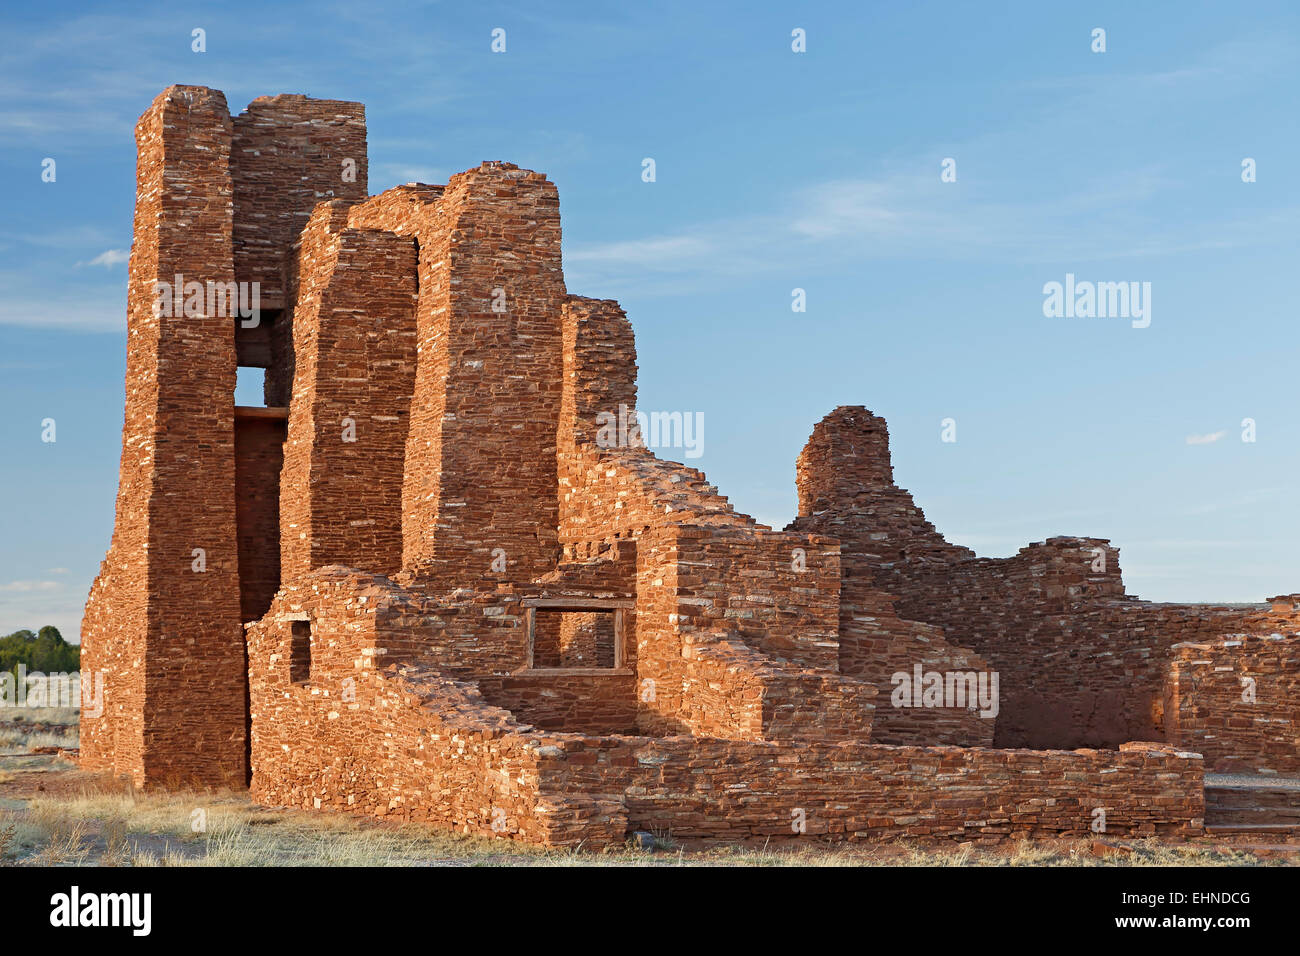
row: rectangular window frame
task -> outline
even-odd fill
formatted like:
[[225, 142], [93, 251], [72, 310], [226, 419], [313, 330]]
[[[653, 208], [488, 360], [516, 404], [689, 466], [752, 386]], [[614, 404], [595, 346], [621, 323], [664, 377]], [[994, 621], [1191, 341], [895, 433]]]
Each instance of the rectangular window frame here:
[[[631, 599], [575, 598], [527, 598], [522, 602], [526, 615], [526, 660], [523, 671], [534, 674], [567, 674], [618, 675], [627, 673], [625, 665], [626, 630], [627, 616], [635, 608], [635, 601]], [[537, 610], [614, 613], [614, 667], [537, 667], [534, 661]]]

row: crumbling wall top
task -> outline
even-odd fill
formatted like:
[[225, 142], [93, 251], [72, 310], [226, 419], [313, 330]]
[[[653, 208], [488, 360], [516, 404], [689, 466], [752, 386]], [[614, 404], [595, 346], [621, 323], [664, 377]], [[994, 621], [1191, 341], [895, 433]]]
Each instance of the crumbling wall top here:
[[865, 493], [892, 487], [894, 481], [890, 456], [888, 429], [885, 420], [862, 406], [839, 406], [817, 423], [808, 442], [798, 458], [796, 467], [800, 517], [805, 517], [834, 506], [844, 504]]

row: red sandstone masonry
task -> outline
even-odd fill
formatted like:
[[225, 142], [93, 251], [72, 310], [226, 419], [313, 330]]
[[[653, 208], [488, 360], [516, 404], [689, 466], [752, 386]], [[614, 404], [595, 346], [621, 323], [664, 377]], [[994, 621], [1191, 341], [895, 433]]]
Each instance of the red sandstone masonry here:
[[[1194, 836], [1201, 832], [1204, 809], [1201, 758], [1158, 744], [1127, 744], [1122, 752], [1045, 752], [814, 743], [536, 733], [487, 703], [469, 686], [412, 661], [387, 665], [376, 640], [374, 599], [386, 589], [341, 570], [325, 569], [287, 595], [249, 633], [254, 715], [254, 795], [262, 802], [432, 821], [457, 830], [561, 846], [618, 846], [631, 829], [649, 829], [686, 842], [879, 839], [903, 836], [997, 840], [1013, 835], [1085, 835], [1102, 807], [1110, 835]], [[292, 619], [308, 613], [313, 621], [312, 671], [307, 685], [290, 685], [287, 661]], [[797, 810], [807, 823], [802, 835], [791, 828]]]
[[[841, 574], [838, 635], [840, 672], [873, 683], [881, 692], [872, 738], [881, 743], [938, 743], [991, 746], [996, 722], [964, 708], [894, 708], [889, 702], [896, 673], [911, 674], [918, 664], [924, 672], [986, 673], [993, 670], [989, 662], [972, 651], [949, 642], [939, 627], [899, 617], [893, 597], [875, 586], [870, 566], [854, 548], [851, 539], [849, 552], [840, 554]], [[819, 525], [799, 519], [790, 526], [802, 529]]]
[[387, 232], [347, 228], [347, 207], [340, 202], [320, 205], [298, 242], [289, 281], [297, 302], [291, 314], [296, 364], [281, 492], [283, 573], [287, 579], [323, 565], [348, 563], [384, 574], [394, 574], [401, 568], [401, 490], [410, 401], [415, 373], [416, 252], [412, 240]]
[[[290, 624], [277, 624], [271, 616], [250, 629], [250, 652], [256, 662], [252, 682], [254, 776], [253, 797], [267, 803], [435, 822], [469, 833], [492, 834], [495, 821], [503, 835], [549, 843], [546, 808], [540, 805], [535, 781], [536, 751], [517, 734], [510, 714], [485, 703], [472, 688], [410, 666], [379, 671], [359, 644], [340, 641], [313, 648], [311, 681], [304, 686], [289, 685], [283, 657], [288, 653]], [[317, 606], [314, 627], [328, 633], [329, 612]]]
[[617, 638], [614, 611], [571, 610], [538, 614], [534, 623], [533, 662], [535, 667], [563, 668], [586, 667], [613, 667]]
[[[1203, 780], [1200, 757], [1157, 744], [1126, 744], [1121, 754], [1092, 751], [994, 751], [962, 748], [827, 744], [788, 745], [680, 738], [653, 740], [625, 739], [616, 743], [589, 742], [588, 748], [602, 747], [594, 763], [583, 766], [544, 765], [538, 769], [542, 789], [552, 785], [594, 791], [620, 762], [636, 761], [625, 800], [628, 827], [666, 833], [683, 842], [848, 841], [905, 837], [997, 841], [1014, 836], [1088, 836], [1096, 808], [1106, 810], [1106, 833], [1115, 836], [1196, 836], [1202, 832], [1204, 813]], [[806, 832], [794, 833], [795, 811], [802, 811]]]
[[[159, 96], [137, 124], [138, 165], [135, 234], [129, 278], [128, 382], [120, 484], [113, 544], [92, 589], [83, 626], [83, 669], [105, 674], [105, 713], [83, 721], [82, 765], [131, 775], [137, 783], [190, 780], [208, 783], [242, 782], [245, 776], [244, 651], [240, 627], [233, 405], [235, 377], [234, 318], [218, 315], [154, 315], [155, 282], [228, 282], [234, 280], [230, 242], [232, 210], [229, 164], [231, 123], [222, 94], [199, 87], [170, 87]], [[194, 571], [195, 549], [201, 549], [204, 572]]]
[[899, 616], [941, 627], [947, 641], [976, 653], [999, 673], [1002, 701], [994, 739], [999, 746], [1115, 746], [1127, 739], [1160, 739], [1164, 670], [1170, 647], [1179, 641], [1204, 640], [1237, 628], [1251, 609], [1187, 605], [1155, 605], [1124, 595], [1117, 550], [1106, 539], [1061, 537], [1028, 546], [1009, 559], [978, 559], [968, 550], [947, 543], [905, 492], [893, 486], [885, 422], [859, 406], [839, 408], [818, 424], [799, 461], [800, 516], [790, 527], [839, 537], [844, 565], [852, 574], [870, 575], [875, 588], [890, 592]]
[[475, 684], [485, 700], [510, 712], [520, 723], [533, 726], [540, 730], [595, 735], [636, 734], [636, 675], [625, 671], [617, 674], [603, 675], [581, 674], [522, 673], [509, 677], [480, 679]]
[[235, 410], [235, 481], [236, 487], [241, 620], [246, 622], [258, 619], [266, 612], [280, 585], [280, 553], [274, 544], [280, 537], [279, 487], [287, 425], [277, 410], [247, 408]]
[[1164, 698], [1167, 731], [1172, 743], [1203, 753], [1209, 771], [1232, 773], [1300, 774], [1300, 635], [1276, 633], [1232, 634], [1214, 643], [1175, 644]]
[[[609, 845], [623, 842], [627, 823], [617, 803], [558, 788], [542, 794], [535, 778], [538, 760], [551, 748], [551, 738], [533, 734], [506, 711], [487, 702], [473, 685], [453, 680], [418, 660], [421, 646], [383, 647], [384, 611], [407, 597], [385, 580], [341, 569], [324, 569], [303, 578], [279, 596], [267, 617], [248, 629], [253, 720], [253, 795], [262, 802], [435, 822], [464, 832], [524, 839], [550, 845]], [[312, 621], [310, 678], [301, 685], [290, 682], [293, 620]]]
[[889, 605], [887, 609], [879, 605], [883, 592], [854, 586], [860, 581], [846, 576], [841, 590], [840, 669], [843, 674], [869, 682], [879, 689], [871, 740], [878, 743], [901, 744], [946, 744], [990, 747], [993, 743], [997, 719], [967, 707], [894, 707], [892, 699], [898, 673], [912, 676], [918, 664], [923, 673], [988, 674], [994, 670], [984, 658], [946, 641], [940, 628], [899, 618]]
[[[942, 625], [950, 638], [975, 649], [1002, 673], [1003, 707], [998, 719], [998, 745], [1072, 743], [1112, 746], [1125, 739], [1163, 737], [1161, 691], [1170, 648], [1177, 642], [1209, 640], [1240, 627], [1253, 608], [1153, 604], [1132, 599], [1073, 600], [1047, 596], [1046, 589], [1033, 587], [1032, 580], [1051, 581], [1050, 573], [1026, 550], [997, 567], [975, 561], [941, 576], [936, 570], [917, 576], [910, 596], [898, 604], [903, 614], [922, 614]], [[1053, 544], [1077, 566], [1089, 567], [1096, 539], [1053, 539]], [[1048, 587], [1065, 592], [1082, 585], [1066, 581]], [[983, 595], [982, 602], [962, 595]]]
[[416, 238], [422, 244], [432, 237], [432, 207], [444, 193], [445, 186], [411, 183], [393, 188], [349, 206], [347, 224], [350, 228], [379, 230]]
[[593, 445], [600, 434], [603, 416], [618, 416], [621, 408], [635, 413], [637, 394], [637, 371], [634, 332], [622, 308], [613, 300], [598, 300], [571, 295], [565, 298], [561, 319], [563, 342], [563, 386], [558, 445], [561, 452], [573, 452], [578, 445]]
[[834, 540], [814, 536], [745, 529], [677, 527], [649, 538], [657, 544], [671, 538], [676, 566], [676, 630], [689, 642], [692, 632], [724, 626], [766, 656], [833, 673], [838, 666], [839, 550]]
[[[1297, 630], [1296, 599], [1273, 609], [1148, 605], [1124, 594], [1116, 550], [1101, 538], [1056, 538], [995, 562], [946, 542], [893, 479], [885, 423], [862, 408], [839, 409], [818, 425], [798, 464], [800, 515], [789, 532], [774, 532], [735, 510], [699, 471], [655, 458], [635, 437], [636, 359], [633, 331], [617, 302], [567, 295], [561, 270], [558, 195], [542, 174], [489, 162], [438, 185], [409, 184], [366, 199], [362, 107], [286, 96], [256, 101], [233, 125], [214, 90], [173, 88], [142, 118], [122, 474], [113, 544], [86, 609], [87, 665], [107, 669], [108, 712], [85, 725], [86, 763], [154, 783], [191, 776], [212, 784], [243, 775], [244, 691], [250, 696], [252, 792], [262, 802], [375, 814], [555, 846], [607, 847], [644, 828], [689, 841], [850, 840], [910, 836], [994, 840], [1017, 834], [1087, 834], [1099, 807], [1112, 834], [1189, 836], [1202, 832], [1202, 759], [1151, 740], [1164, 733], [1205, 747], [1217, 765], [1274, 769], [1296, 759], [1291, 708], [1271, 696], [1263, 720], [1243, 721], [1221, 666], [1258, 672], [1270, 692], [1289, 696], [1297, 660], [1219, 644], [1224, 634]], [[151, 284], [180, 270], [269, 283], [267, 327], [236, 330], [233, 319], [154, 320]], [[995, 724], [963, 709], [891, 707], [892, 674], [1001, 671], [1002, 712]], [[269, 409], [233, 409], [235, 361], [266, 368]], [[922, 746], [993, 741], [1118, 744], [1118, 751], [1000, 750]], [[1172, 645], [1192, 638], [1214, 645], [1208, 667]], [[336, 187], [343, 152], [358, 154], [358, 183]], [[192, 547], [206, 547], [206, 573], [188, 573]], [[266, 610], [240, 640], [237, 622]], [[621, 667], [610, 638], [620, 615]]]
[[234, 193], [232, 235], [235, 278], [242, 282], [259, 282], [263, 308], [281, 308], [287, 305], [282, 275], [284, 252], [304, 228], [316, 204], [333, 199], [354, 201], [366, 198], [368, 167], [364, 105], [360, 103], [285, 95], [256, 98], [233, 122], [231, 165]]
[[682, 654], [690, 662], [684, 667], [682, 705], [676, 719], [696, 736], [738, 740], [865, 741], [871, 736], [876, 687], [813, 669], [802, 669], [775, 662], [741, 641], [731, 632], [721, 630], [713, 632], [695, 632]]
[[[421, 660], [436, 665], [451, 676], [469, 680], [518, 674], [527, 664], [526, 599], [579, 599], [629, 602], [633, 596], [637, 549], [634, 543], [621, 542], [596, 559], [560, 563], [555, 570], [526, 585], [513, 585], [506, 574], [484, 574], [446, 592], [420, 588], [418, 577], [405, 572], [392, 582], [376, 577], [386, 588], [389, 596], [378, 604], [377, 613], [386, 653], [402, 655], [390, 659]], [[630, 614], [625, 624], [624, 664], [629, 671], [636, 666], [637, 622]], [[590, 682], [604, 694], [626, 682], [610, 683], [602, 679]]]
[[699, 471], [659, 459], [645, 449], [618, 449], [606, 451], [582, 445], [577, 451], [560, 453], [560, 539], [566, 548], [577, 551], [590, 550], [618, 538], [635, 537], [651, 529], [683, 525], [733, 527], [767, 530], [747, 515], [739, 514]]
[[[610, 541], [635, 536], [651, 528], [683, 524], [758, 527], [752, 518], [736, 512], [699, 471], [659, 459], [641, 445], [636, 429], [636, 357], [633, 331], [617, 301], [567, 296], [562, 313], [564, 353], [562, 402], [559, 437], [559, 540], [569, 552], [584, 554], [599, 550]], [[610, 433], [609, 420], [623, 418], [627, 424], [624, 434]]]
[[[907, 542], [921, 541], [921, 562], [937, 554], [950, 559], [973, 553], [947, 544], [901, 491], [894, 490], [886, 424], [862, 408], [840, 408], [820, 422], [796, 463], [799, 515], [789, 529], [832, 535], [842, 541], [839, 635], [839, 667], [842, 673], [872, 682], [879, 690], [873, 740], [890, 743], [945, 743], [988, 746], [993, 741], [995, 722], [963, 708], [895, 708], [889, 703], [896, 673], [911, 674], [918, 663], [924, 671], [988, 672], [990, 664], [974, 652], [947, 640], [943, 629], [899, 616], [894, 597], [881, 587], [879, 567], [889, 567], [896, 554], [884, 550], [897, 539], [898, 518], [908, 530]], [[873, 507], [877, 494], [894, 492], [900, 505], [889, 508], [891, 521], [880, 523]]]
[[[639, 538], [637, 596], [638, 678], [641, 691], [638, 724], [642, 732], [665, 735], [677, 733], [738, 739], [769, 739], [783, 734], [813, 739], [867, 738], [870, 734], [873, 687], [835, 675], [838, 563], [835, 548], [816, 538], [729, 528], [665, 527]], [[807, 569], [794, 570], [790, 551], [799, 545], [807, 550]]]
[[560, 261], [560, 224], [556, 188], [541, 175], [506, 163], [488, 163], [453, 177], [431, 211], [422, 233], [416, 393], [407, 448], [403, 522], [404, 564], [445, 583], [492, 563], [494, 549], [502, 549], [514, 581], [526, 581], [551, 569], [557, 558], [556, 438], [559, 420], [562, 367], [560, 313], [565, 293]]

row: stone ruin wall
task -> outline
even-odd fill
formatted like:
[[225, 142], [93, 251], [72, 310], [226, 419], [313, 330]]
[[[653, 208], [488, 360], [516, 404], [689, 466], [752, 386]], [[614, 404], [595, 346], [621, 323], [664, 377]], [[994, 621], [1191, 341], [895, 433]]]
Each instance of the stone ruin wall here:
[[[946, 543], [893, 480], [885, 424], [864, 409], [839, 409], [819, 425], [799, 462], [800, 518], [779, 533], [736, 511], [699, 471], [657, 458], [636, 441], [603, 442], [596, 416], [636, 408], [635, 340], [619, 303], [567, 294], [561, 270], [558, 195], [542, 174], [489, 162], [436, 186], [413, 184], [365, 198], [365, 116], [360, 104], [263, 97], [232, 122], [217, 92], [172, 87], [142, 119], [122, 475], [114, 540], [86, 610], [87, 663], [108, 669], [109, 713], [86, 726], [86, 765], [131, 774], [139, 781], [240, 782], [251, 764], [253, 795], [265, 801], [430, 820], [472, 832], [503, 833], [555, 845], [619, 843], [629, 827], [670, 831], [685, 838], [762, 839], [788, 836], [791, 803], [811, 812], [808, 832], [840, 838], [1086, 833], [1092, 807], [1105, 806], [1113, 833], [1199, 832], [1202, 761], [1168, 746], [1124, 741], [1161, 738], [1169, 650], [1176, 641], [1217, 635], [1244, 612], [1152, 605], [1124, 596], [1115, 550], [1099, 539], [1054, 539], [998, 561]], [[528, 671], [528, 621], [538, 601], [620, 601], [629, 606], [621, 670]], [[265, 326], [248, 330], [228, 318], [155, 319], [149, 309], [153, 279], [177, 273], [263, 280], [271, 291]], [[995, 723], [966, 710], [889, 707], [890, 675], [919, 663], [925, 670], [1002, 671], [1003, 710]], [[1175, 667], [1180, 736], [1204, 742], [1223, 703]], [[267, 409], [233, 409], [234, 364], [266, 368]], [[923, 745], [1024, 745], [1045, 725], [1043, 744], [1122, 746], [1108, 751], [983, 751]], [[296, 629], [310, 621], [308, 677], [290, 675]], [[1043, 725], [1034, 704], [1045, 697], [1067, 702], [1069, 719]], [[210, 543], [205, 573], [184, 575], [195, 540]], [[1111, 563], [1099, 574], [1078, 565], [1097, 546]], [[357, 181], [339, 180], [337, 166], [355, 158]], [[1250, 744], [1275, 753], [1277, 733]]]
[[155, 282], [173, 283], [175, 275], [224, 283], [234, 279], [230, 239], [233, 210], [230, 168], [231, 122], [222, 93], [197, 87], [172, 87], [158, 97], [136, 125], [138, 164], [134, 239], [129, 270], [127, 386], [116, 522], [108, 554], [91, 589], [83, 626], [83, 669], [104, 674], [106, 708], [101, 718], [83, 721], [82, 765], [129, 775], [136, 781], [242, 783], [246, 772], [245, 672], [236, 530], [233, 320], [214, 315], [154, 314]]
[[[678, 734], [755, 739], [802, 736], [812, 739], [868, 739], [875, 688], [839, 676], [834, 666], [838, 566], [834, 549], [825, 547], [808, 572], [790, 570], [790, 547], [810, 542], [803, 536], [767, 534], [757, 538], [744, 529], [664, 527], [640, 536], [638, 548], [637, 617], [639, 687], [653, 689], [653, 699], [642, 700], [639, 723], [642, 733], [664, 736]], [[791, 723], [791, 711], [800, 715]]]
[[[384, 609], [409, 599], [382, 579], [341, 569], [324, 569], [282, 592], [269, 615], [249, 628], [250, 654], [271, 664], [253, 671], [255, 798], [265, 803], [436, 823], [462, 832], [589, 849], [621, 845], [630, 829], [668, 833], [685, 843], [795, 841], [811, 837], [835, 841], [914, 837], [996, 841], [1012, 836], [1087, 836], [1097, 808], [1105, 809], [1108, 834], [1190, 837], [1202, 833], [1204, 810], [1201, 758], [1160, 744], [1125, 744], [1120, 752], [994, 751], [977, 748], [894, 746], [847, 742], [557, 733], [529, 725], [485, 699], [477, 687], [389, 650]], [[312, 674], [308, 685], [294, 685], [288, 667], [293, 619], [312, 618]], [[790, 826], [797, 813], [806, 820], [806, 834], [796, 834]]]
[[231, 168], [234, 202], [231, 238], [236, 278], [242, 282], [259, 282], [262, 308], [282, 309], [293, 303], [284, 280], [284, 252], [299, 237], [317, 204], [332, 199], [359, 201], [367, 197], [368, 161], [365, 109], [362, 103], [312, 98], [288, 94], [258, 97], [232, 120]]
[[[864, 409], [841, 409], [821, 423], [797, 460], [796, 473], [800, 515], [788, 526], [792, 530], [816, 532], [840, 541], [841, 585], [839, 619], [839, 665], [841, 672], [875, 684], [880, 694], [873, 739], [886, 743], [928, 742], [972, 746], [992, 746], [995, 722], [971, 710], [954, 708], [901, 708], [890, 706], [894, 673], [912, 674], [918, 664], [924, 672], [987, 672], [991, 665], [975, 651], [947, 637], [944, 628], [926, 622], [928, 618], [899, 612], [900, 600], [883, 586], [880, 565], [893, 559], [880, 555], [892, 525], [864, 506], [864, 489], [884, 489], [896, 499], [907, 493], [894, 491], [886, 425]], [[901, 524], [919, 531], [921, 561], [934, 555], [974, 557], [973, 552], [946, 544], [915, 506], [892, 508], [893, 528]]]
[[[1173, 648], [1179, 644], [1213, 642], [1234, 631], [1268, 628], [1260, 607], [1159, 604], [1141, 601], [1124, 592], [1117, 550], [1104, 538], [1059, 537], [1028, 546], [1009, 559], [984, 559], [943, 539], [905, 491], [894, 486], [886, 423], [860, 406], [839, 408], [818, 423], [797, 464], [800, 515], [790, 526], [839, 538], [846, 580], [871, 579], [858, 586], [863, 594], [887, 592], [898, 615], [940, 628], [949, 647], [967, 648], [1000, 673], [1001, 705], [993, 741], [1000, 747], [1115, 747], [1127, 740], [1167, 740], [1165, 687]], [[864, 600], [851, 592], [841, 611], [841, 647], [852, 643], [853, 619]], [[895, 626], [873, 643], [893, 647], [884, 657], [906, 661]]]
[[1102, 539], [1059, 538], [1028, 547], [1008, 559], [976, 559], [945, 570], [931, 569], [895, 580], [905, 597], [899, 599], [900, 613], [920, 616], [943, 628], [949, 639], [977, 651], [1002, 673], [1003, 704], [995, 739], [999, 746], [1078, 746], [1113, 747], [1127, 739], [1164, 739], [1160, 702], [1169, 648], [1182, 641], [1207, 639], [1240, 627], [1244, 612], [1228, 607], [1165, 605], [1112, 596], [1086, 596], [1098, 548], [1104, 550], [1108, 566], [1118, 575], [1118, 552]]
[[1180, 643], [1173, 647], [1164, 689], [1164, 710], [1167, 736], [1171, 743], [1204, 754], [1207, 772], [1300, 775], [1300, 752], [1296, 749], [1300, 733], [1300, 605], [1297, 594], [1273, 598], [1271, 610], [1248, 619], [1246, 630], [1201, 643]]
[[[751, 517], [738, 513], [700, 471], [658, 458], [642, 445], [634, 423], [637, 398], [635, 338], [632, 328], [618, 302], [567, 296], [561, 314], [564, 349], [562, 411], [558, 441], [558, 539], [566, 553], [594, 554], [613, 541], [638, 536], [653, 528], [686, 524], [760, 529]], [[628, 427], [601, 435], [602, 416], [612, 416], [616, 422], [625, 408]]]
[[336, 201], [319, 205], [291, 251], [288, 272], [295, 303], [290, 313], [296, 364], [280, 493], [283, 528], [280, 536], [282, 573], [286, 581], [325, 564], [346, 564], [389, 575], [401, 570], [403, 545], [401, 505], [405, 444], [415, 372], [416, 249], [413, 240], [389, 232], [349, 227], [347, 203]]
[[422, 262], [417, 329], [416, 395], [407, 442], [404, 502], [404, 566], [421, 568], [431, 579], [452, 582], [460, 569], [491, 566], [494, 549], [502, 548], [513, 580], [528, 580], [552, 569], [557, 559], [556, 447], [561, 387], [561, 336], [558, 319], [565, 293], [560, 261], [559, 200], [554, 186], [541, 175], [503, 163], [489, 163], [453, 177], [436, 202], [427, 208], [420, 241]]
[[[294, 96], [262, 98], [233, 120], [220, 91], [178, 85], [161, 93], [137, 125], [137, 200], [128, 296], [128, 372], [123, 447], [114, 538], [89, 598], [83, 629], [86, 668], [104, 672], [106, 694], [115, 702], [100, 719], [84, 721], [83, 762], [87, 767], [129, 774], [138, 782], [242, 783], [247, 777], [246, 654], [241, 623], [262, 614], [279, 584], [278, 509], [281, 450], [286, 425], [272, 409], [234, 410], [235, 365], [266, 367], [268, 398], [285, 389], [286, 371], [275, 359], [270, 325], [283, 301], [282, 265], [285, 248], [320, 200], [332, 196], [359, 199], [366, 193], [364, 109], [358, 104]], [[209, 294], [193, 312], [181, 302], [155, 316], [155, 282], [173, 283], [178, 275], [183, 283], [259, 282], [266, 326], [248, 328]], [[357, 158], [354, 178], [342, 176], [341, 159]]]
[[236, 518], [240, 597], [240, 619], [245, 622], [257, 619], [265, 612], [279, 587], [282, 574], [279, 547], [281, 505], [279, 487], [283, 468], [286, 433], [285, 421], [278, 409], [235, 407], [235, 456]]
[[595, 611], [575, 611], [561, 615], [544, 615], [537, 620], [534, 648], [534, 666], [550, 668], [573, 668], [592, 667], [613, 669], [615, 665], [614, 643], [618, 636], [612, 614]]

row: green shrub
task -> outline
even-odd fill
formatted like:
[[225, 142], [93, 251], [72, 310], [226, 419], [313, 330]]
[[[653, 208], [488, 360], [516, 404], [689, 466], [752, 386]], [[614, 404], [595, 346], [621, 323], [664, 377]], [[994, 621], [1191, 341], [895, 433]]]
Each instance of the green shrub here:
[[23, 664], [28, 674], [38, 671], [46, 674], [75, 672], [80, 668], [80, 647], [65, 641], [57, 628], [53, 626], [44, 626], [35, 634], [28, 630], [20, 630], [0, 638], [0, 671], [8, 671], [16, 675], [19, 664]]

